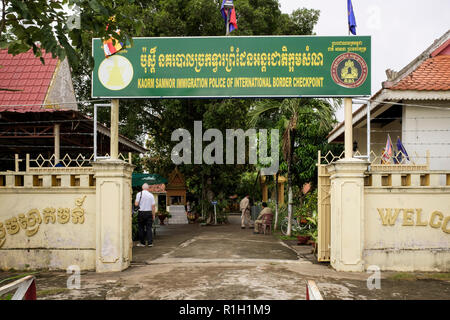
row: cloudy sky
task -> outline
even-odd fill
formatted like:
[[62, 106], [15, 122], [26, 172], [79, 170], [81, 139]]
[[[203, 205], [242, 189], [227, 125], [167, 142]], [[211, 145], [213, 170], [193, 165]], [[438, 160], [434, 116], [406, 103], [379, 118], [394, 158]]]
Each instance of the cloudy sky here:
[[[386, 80], [385, 70], [389, 68], [398, 71], [419, 55], [438, 38], [450, 29], [450, 0], [352, 0], [357, 24], [357, 35], [372, 35], [372, 95], [381, 88], [381, 82]], [[314, 30], [317, 35], [327, 35], [332, 36], [347, 35], [347, 0], [280, 0], [282, 13], [290, 13], [294, 10], [302, 7], [319, 9], [321, 13], [318, 23]], [[337, 115], [339, 120], [343, 120], [342, 109]]]

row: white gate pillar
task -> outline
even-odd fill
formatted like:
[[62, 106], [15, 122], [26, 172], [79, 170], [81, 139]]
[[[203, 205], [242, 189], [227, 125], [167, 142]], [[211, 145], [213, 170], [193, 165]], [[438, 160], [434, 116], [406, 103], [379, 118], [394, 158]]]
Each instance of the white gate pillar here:
[[364, 271], [363, 253], [364, 245], [364, 172], [367, 170], [368, 162], [357, 159], [343, 159], [329, 165], [327, 169], [331, 176], [331, 187], [330, 191], [331, 195], [331, 239], [330, 262], [332, 267], [338, 271]]
[[131, 177], [134, 166], [120, 160], [105, 160], [93, 162], [93, 167], [95, 171], [96, 187], [96, 272], [102, 272], [121, 271], [127, 268], [130, 264], [132, 257], [132, 192]]

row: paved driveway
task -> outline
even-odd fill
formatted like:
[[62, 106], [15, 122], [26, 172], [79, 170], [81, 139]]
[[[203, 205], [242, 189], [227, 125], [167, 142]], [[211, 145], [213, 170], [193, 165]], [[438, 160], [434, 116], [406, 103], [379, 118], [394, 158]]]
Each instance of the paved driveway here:
[[[366, 280], [369, 275], [365, 273], [342, 273], [334, 271], [328, 264], [320, 264], [315, 261], [309, 246], [297, 246], [295, 241], [285, 242], [272, 235], [254, 235], [251, 229], [241, 230], [238, 216], [231, 216], [229, 225], [201, 227], [197, 224], [160, 226], [154, 241], [154, 247], [134, 247], [133, 252], [133, 261], [130, 268], [120, 273], [107, 273], [83, 272], [81, 276], [81, 290], [67, 290], [66, 285], [68, 275], [63, 272], [40, 272], [37, 276], [38, 299], [222, 299], [226, 300], [239, 299], [267, 299], [272, 300], [305, 299], [306, 292], [305, 285], [306, 280], [315, 280], [325, 299], [450, 299], [450, 282], [427, 279], [410, 281], [389, 279], [390, 273], [383, 273], [380, 290], [367, 290]], [[0, 273], [0, 279], [12, 274]]]

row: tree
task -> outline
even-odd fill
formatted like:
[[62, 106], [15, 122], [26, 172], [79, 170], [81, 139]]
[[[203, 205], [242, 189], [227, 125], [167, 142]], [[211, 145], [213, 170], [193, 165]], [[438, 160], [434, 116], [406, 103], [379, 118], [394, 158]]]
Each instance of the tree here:
[[[302, 98], [298, 99], [285, 99], [280, 102], [279, 100], [261, 100], [256, 102], [250, 113], [250, 125], [256, 125], [265, 114], [274, 112], [279, 115], [278, 125], [283, 131], [282, 142], [282, 151], [284, 159], [287, 164], [288, 186], [288, 236], [291, 232], [291, 221], [293, 214], [293, 168], [295, 151], [299, 149], [299, 143], [296, 144], [297, 135], [301, 138], [306, 138], [306, 135], [310, 134], [312, 138], [320, 137], [322, 140], [324, 135], [318, 135], [316, 131], [319, 130], [328, 132], [334, 122], [334, 108], [328, 101], [320, 99], [309, 99]], [[313, 133], [308, 133], [310, 128], [306, 128], [304, 124], [312, 121], [318, 126]], [[300, 163], [308, 158], [312, 158], [310, 153], [300, 159]], [[303, 143], [303, 139], [300, 139], [301, 143]], [[307, 153], [312, 150], [306, 150]], [[314, 158], [316, 153], [313, 153]]]
[[[253, 100], [221, 99], [187, 99], [183, 100], [173, 99], [168, 100], [143, 99], [139, 100], [121, 100], [120, 119], [127, 119], [120, 124], [120, 133], [134, 139], [148, 137], [147, 145], [151, 156], [140, 163], [148, 170], [166, 175], [174, 168], [170, 155], [175, 142], [170, 141], [172, 131], [179, 128], [186, 128], [193, 134], [193, 121], [202, 121], [204, 130], [211, 128], [223, 130], [230, 128], [247, 128], [247, 112]], [[217, 36], [225, 34], [225, 23], [220, 13], [221, 0], [142, 0], [142, 10], [136, 13], [135, 18], [143, 22], [142, 36], [152, 37], [173, 36]], [[319, 15], [317, 10], [302, 9], [296, 11], [291, 15], [281, 13], [278, 0], [235, 0], [239, 30], [233, 31], [233, 35], [311, 34]], [[243, 165], [183, 165], [179, 169], [185, 176], [190, 191], [200, 199], [206, 199], [207, 195], [234, 192], [243, 172], [253, 170], [253, 166]], [[90, 37], [86, 36], [78, 50], [80, 56], [84, 57], [82, 67], [74, 68], [74, 86], [79, 100], [90, 100], [90, 81], [92, 66], [88, 62], [91, 55]], [[92, 114], [92, 106], [87, 104], [81, 107], [82, 112]], [[109, 122], [108, 114], [99, 114], [99, 119], [106, 124]]]
[[[102, 0], [55, 0], [51, 1], [45, 0], [2, 0], [0, 23], [0, 48], [8, 48], [8, 52], [15, 55], [30, 50], [45, 63], [42, 57], [42, 51], [48, 52], [62, 60], [67, 56], [72, 67], [79, 65], [82, 51], [74, 49], [83, 46], [83, 40], [94, 37], [98, 37], [106, 39], [113, 37], [119, 41], [131, 41], [131, 36], [138, 36], [144, 24], [137, 18], [137, 14], [141, 8], [138, 1], [130, 0], [118, 0], [114, 1]], [[120, 30], [120, 34], [115, 31]]]

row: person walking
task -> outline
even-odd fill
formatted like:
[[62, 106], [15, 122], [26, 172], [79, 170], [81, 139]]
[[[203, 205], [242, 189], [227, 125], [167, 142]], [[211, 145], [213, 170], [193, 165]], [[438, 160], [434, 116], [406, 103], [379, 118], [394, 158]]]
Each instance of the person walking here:
[[153, 246], [152, 239], [152, 228], [153, 222], [155, 218], [156, 210], [155, 200], [153, 194], [149, 192], [149, 185], [145, 182], [142, 187], [142, 191], [137, 194], [135, 202], [135, 206], [139, 208], [138, 215], [138, 226], [139, 242], [136, 246], [145, 246], [147, 240], [147, 246], [151, 247]]
[[249, 195], [247, 195], [241, 200], [240, 204], [241, 216], [241, 228], [244, 229], [247, 225], [250, 229], [251, 228], [250, 221], [251, 221], [250, 212], [250, 206]]

